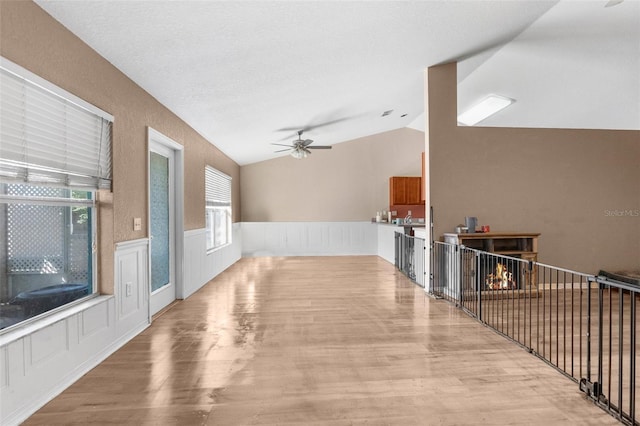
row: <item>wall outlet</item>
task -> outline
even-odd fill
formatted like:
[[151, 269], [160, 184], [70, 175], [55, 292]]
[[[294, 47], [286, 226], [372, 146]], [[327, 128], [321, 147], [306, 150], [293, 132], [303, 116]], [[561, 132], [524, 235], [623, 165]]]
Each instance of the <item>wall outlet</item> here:
[[132, 284], [131, 282], [127, 282], [125, 286], [125, 294], [128, 298], [129, 297], [132, 295]]
[[141, 218], [134, 218], [133, 225], [133, 227], [134, 231], [138, 231], [141, 230]]
[[392, 216], [397, 216], [397, 211], [391, 211]]

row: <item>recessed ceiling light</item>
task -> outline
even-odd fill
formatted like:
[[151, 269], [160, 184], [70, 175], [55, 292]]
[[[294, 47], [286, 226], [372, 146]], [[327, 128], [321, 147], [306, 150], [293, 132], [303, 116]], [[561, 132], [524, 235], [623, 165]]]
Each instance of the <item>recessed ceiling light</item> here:
[[474, 105], [458, 116], [458, 122], [465, 125], [470, 126], [474, 125], [482, 121], [513, 103], [516, 100], [509, 98], [493, 94], [488, 96], [478, 103]]

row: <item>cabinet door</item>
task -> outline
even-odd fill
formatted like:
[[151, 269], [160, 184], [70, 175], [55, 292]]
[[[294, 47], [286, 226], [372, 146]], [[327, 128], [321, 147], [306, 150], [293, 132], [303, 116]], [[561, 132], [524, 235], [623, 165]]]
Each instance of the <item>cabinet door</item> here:
[[390, 205], [402, 205], [407, 204], [406, 181], [407, 178], [403, 177], [390, 177], [389, 181], [390, 195]]
[[415, 205], [421, 203], [421, 177], [408, 177], [405, 182], [406, 204]]
[[421, 195], [421, 201], [425, 202], [426, 198], [426, 186], [427, 182], [426, 177], [425, 156], [425, 154], [423, 151], [421, 155], [422, 165], [421, 187], [420, 193]]

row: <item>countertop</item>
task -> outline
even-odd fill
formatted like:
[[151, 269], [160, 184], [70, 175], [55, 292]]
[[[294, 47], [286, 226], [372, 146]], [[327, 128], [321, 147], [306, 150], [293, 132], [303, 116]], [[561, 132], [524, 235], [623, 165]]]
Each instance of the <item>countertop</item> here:
[[422, 228], [426, 227], [426, 224], [424, 223], [413, 222], [408, 224], [403, 224], [405, 223], [399, 224], [384, 222], [371, 222], [377, 225], [382, 225], [398, 227], [409, 227], [418, 228], [422, 227]]

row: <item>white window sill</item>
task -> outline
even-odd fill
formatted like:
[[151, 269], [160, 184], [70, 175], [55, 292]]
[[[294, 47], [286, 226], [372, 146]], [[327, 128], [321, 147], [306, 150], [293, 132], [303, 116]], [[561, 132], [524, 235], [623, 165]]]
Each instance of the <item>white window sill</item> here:
[[41, 318], [25, 324], [5, 333], [0, 334], [0, 347], [2, 347], [54, 324], [92, 307], [106, 302], [116, 296], [110, 295], [97, 296], [90, 298], [79, 303], [62, 309], [58, 312], [52, 313]]
[[224, 245], [209, 249], [208, 248], [206, 254], [209, 255], [217, 251], [230, 246], [232, 245], [232, 242], [225, 244]]

